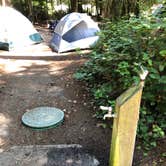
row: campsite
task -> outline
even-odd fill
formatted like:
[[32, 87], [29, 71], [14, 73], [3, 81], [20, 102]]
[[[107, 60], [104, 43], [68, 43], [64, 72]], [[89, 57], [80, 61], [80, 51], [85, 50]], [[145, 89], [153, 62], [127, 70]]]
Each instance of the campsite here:
[[[139, 3], [139, 16], [137, 5], [127, 9], [127, 5], [135, 5], [138, 0], [126, 2], [122, 5], [117, 2], [117, 6], [109, 1], [72, 1], [54, 1], [34, 0], [28, 1], [2, 0], [0, 8], [0, 112], [0, 166], [31, 166], [36, 165], [41, 166], [45, 165], [52, 166], [117, 166], [166, 166], [165, 114], [166, 98], [165, 94], [166, 74], [165, 50], [166, 24], [165, 15], [166, 7], [165, 2], [152, 1], [148, 3], [143, 2]], [[35, 117], [37, 110], [39, 114]], [[113, 5], [117, 10], [113, 10]], [[56, 116], [58, 110], [60, 114]]]

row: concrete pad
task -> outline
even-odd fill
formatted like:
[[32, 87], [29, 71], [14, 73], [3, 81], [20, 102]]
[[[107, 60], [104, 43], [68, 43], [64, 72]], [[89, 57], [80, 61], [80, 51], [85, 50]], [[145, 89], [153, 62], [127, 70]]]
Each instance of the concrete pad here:
[[73, 145], [42, 145], [22, 146], [15, 146], [9, 149], [8, 151], [0, 153], [0, 166], [98, 166], [99, 164], [98, 160], [93, 156], [90, 155], [83, 150], [82, 146], [75, 144], [71, 144]]

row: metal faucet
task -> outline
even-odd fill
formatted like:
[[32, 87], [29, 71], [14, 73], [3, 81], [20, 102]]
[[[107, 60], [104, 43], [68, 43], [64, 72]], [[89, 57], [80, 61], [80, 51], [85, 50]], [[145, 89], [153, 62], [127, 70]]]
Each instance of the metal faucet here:
[[108, 113], [104, 115], [103, 119], [106, 120], [104, 119], [108, 118], [116, 117], [116, 114], [112, 114], [112, 107], [110, 107], [100, 106], [100, 109], [103, 110], [108, 110]]
[[[108, 113], [104, 115], [103, 119], [105, 120], [107, 118], [113, 118], [111, 117], [115, 118], [118, 116], [116, 114], [112, 114], [112, 107], [111, 106], [109, 107], [104, 106], [100, 106], [100, 109], [103, 110], [108, 110]], [[146, 77], [148, 74], [148, 70], [144, 69], [140, 64], [141, 72], [140, 74], [139, 74], [141, 82], [140, 83], [142, 87], [144, 86], [144, 82]]]
[[149, 72], [147, 72], [149, 71], [145, 69], [141, 66], [140, 65], [141, 71], [141, 73], [139, 74], [141, 82], [140, 83], [141, 86], [144, 87], [144, 83], [147, 76]]

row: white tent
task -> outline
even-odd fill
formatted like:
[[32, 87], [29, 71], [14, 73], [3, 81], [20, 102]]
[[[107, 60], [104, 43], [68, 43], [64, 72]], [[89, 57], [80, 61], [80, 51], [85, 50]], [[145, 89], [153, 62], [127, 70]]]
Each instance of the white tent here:
[[19, 12], [12, 8], [8, 7], [0, 7], [0, 49], [9, 50], [13, 50], [26, 46], [33, 44], [42, 42], [42, 38], [38, 32], [35, 29], [30, 21], [24, 16]]
[[80, 49], [87, 48], [88, 48], [98, 40], [98, 37], [96, 33], [99, 31], [99, 28], [97, 24], [86, 14], [75, 13], [71, 13], [63, 17], [59, 22], [55, 28], [53, 37], [50, 44], [51, 48], [55, 51], [59, 52], [63, 52], [76, 49], [77, 48], [82, 48]]

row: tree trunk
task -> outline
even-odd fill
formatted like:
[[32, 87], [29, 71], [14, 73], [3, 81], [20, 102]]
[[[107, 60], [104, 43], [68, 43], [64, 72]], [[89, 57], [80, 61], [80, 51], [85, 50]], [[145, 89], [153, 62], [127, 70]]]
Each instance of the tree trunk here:
[[47, 19], [49, 19], [48, 8], [48, 0], [45, 0], [46, 2], [45, 8], [46, 14]]
[[6, 6], [6, 4], [5, 0], [2, 0], [1, 2], [2, 6]]
[[106, 0], [106, 1], [104, 9], [104, 17], [113, 19], [117, 19], [123, 16], [128, 16], [129, 18], [129, 15], [131, 12], [137, 14], [135, 13], [139, 13], [139, 11], [138, 0], [126, 0], [128, 1], [124, 0], [120, 1], [114, 0]]
[[32, 0], [27, 0], [28, 10], [28, 17], [33, 23], [34, 21], [33, 8], [32, 4]]
[[51, 0], [51, 10], [52, 14], [51, 12], [52, 16], [54, 12], [54, 0]]
[[70, 0], [71, 8], [71, 12], [77, 12], [78, 10], [78, 1], [76, 0]]
[[77, 11], [81, 13], [83, 12], [82, 4], [82, 0], [78, 0], [78, 4], [77, 9], [78, 7]]
[[100, 13], [99, 13], [101, 17], [103, 10], [103, 4], [102, 0], [99, 0], [99, 9]]
[[96, 12], [97, 18], [99, 15], [99, 1], [97, 0], [95, 0]]
[[1, 5], [4, 6], [11, 6], [11, 0], [1, 0]]

